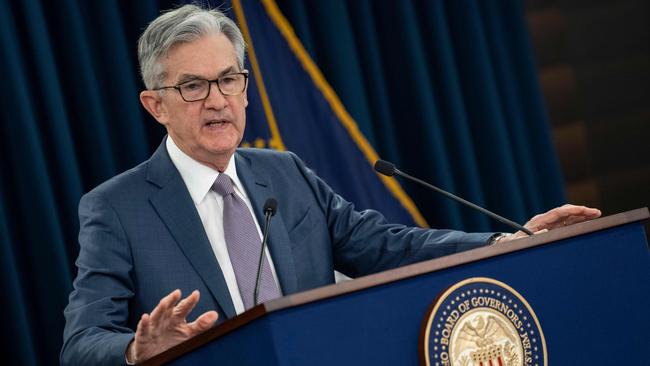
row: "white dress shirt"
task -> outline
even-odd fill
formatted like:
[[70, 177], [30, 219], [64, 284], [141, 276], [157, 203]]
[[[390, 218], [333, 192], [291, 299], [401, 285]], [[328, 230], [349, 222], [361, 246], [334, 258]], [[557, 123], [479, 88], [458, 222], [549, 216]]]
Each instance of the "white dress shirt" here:
[[[220, 173], [212, 168], [198, 162], [183, 152], [174, 142], [170, 135], [166, 141], [166, 148], [173, 163], [178, 170], [189, 192], [197, 210], [210, 243], [224, 277], [237, 314], [241, 314], [245, 309], [226, 244], [223, 226], [223, 200], [222, 196], [210, 189]], [[224, 173], [228, 175], [232, 180], [235, 192], [245, 203], [251, 213], [261, 240], [263, 235], [250, 201], [237, 174], [235, 160], [233, 154]], [[267, 247], [265, 253], [269, 262], [274, 279], [280, 290], [281, 289], [273, 263]]]

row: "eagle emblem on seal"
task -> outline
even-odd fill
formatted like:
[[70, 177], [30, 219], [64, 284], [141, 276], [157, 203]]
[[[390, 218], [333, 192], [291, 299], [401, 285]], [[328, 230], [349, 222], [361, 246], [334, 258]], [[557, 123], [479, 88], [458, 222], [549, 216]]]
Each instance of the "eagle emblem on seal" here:
[[430, 366], [547, 366], [546, 344], [539, 321], [527, 301], [516, 291], [504, 283], [488, 278], [472, 278], [460, 282], [444, 292], [434, 303], [423, 324], [424, 346], [423, 364]]

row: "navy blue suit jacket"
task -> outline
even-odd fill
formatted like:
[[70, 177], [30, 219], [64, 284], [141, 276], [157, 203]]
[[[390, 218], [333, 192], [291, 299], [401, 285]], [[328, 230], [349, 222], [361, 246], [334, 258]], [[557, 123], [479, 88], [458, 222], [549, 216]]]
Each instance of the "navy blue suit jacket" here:
[[[164, 141], [151, 158], [138, 166], [107, 181], [82, 197], [79, 207], [80, 225], [80, 252], [76, 263], [78, 272], [65, 314], [66, 322], [61, 360], [62, 364], [114, 365], [124, 363], [125, 352], [141, 314], [152, 310], [163, 296], [178, 288], [186, 295], [198, 288], [202, 299], [187, 319], [191, 320], [205, 311], [217, 310], [221, 322], [236, 315], [225, 281], [196, 209], [182, 178], [170, 159]], [[278, 200], [278, 212], [271, 222], [268, 245], [284, 295], [334, 283], [334, 269], [353, 277], [372, 273], [484, 245], [492, 233], [471, 234], [455, 231], [422, 229], [387, 223], [381, 214], [373, 210], [356, 211], [352, 205], [334, 192], [292, 153], [252, 149], [238, 149], [235, 156], [238, 174], [248, 194], [259, 222], [263, 222], [262, 205], [270, 197]]]

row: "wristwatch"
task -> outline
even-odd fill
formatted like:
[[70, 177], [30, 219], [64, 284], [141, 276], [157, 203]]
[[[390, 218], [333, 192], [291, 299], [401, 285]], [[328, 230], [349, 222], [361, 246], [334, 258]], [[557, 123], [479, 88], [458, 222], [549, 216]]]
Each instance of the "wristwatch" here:
[[487, 245], [495, 245], [504, 238], [511, 235], [512, 234], [506, 233], [498, 233], [494, 235], [489, 238]]

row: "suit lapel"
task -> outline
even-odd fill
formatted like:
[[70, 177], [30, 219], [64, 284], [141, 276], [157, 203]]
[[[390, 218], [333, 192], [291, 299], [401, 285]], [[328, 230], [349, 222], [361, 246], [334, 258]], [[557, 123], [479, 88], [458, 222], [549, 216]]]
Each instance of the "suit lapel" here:
[[161, 188], [150, 196], [150, 201], [160, 217], [166, 225], [183, 252], [223, 310], [227, 318], [235, 317], [236, 313], [222, 272], [214, 254], [198, 214], [186, 186], [177, 170], [169, 158], [164, 141], [151, 159], [147, 179]]
[[[295, 293], [298, 289], [295, 266], [290, 246], [290, 241], [287, 230], [282, 219], [282, 212], [283, 206], [279, 204], [277, 213], [271, 220], [269, 229], [268, 244], [271, 255], [282, 289], [284, 295]], [[237, 173], [248, 195], [259, 223], [263, 230], [265, 219], [263, 212], [263, 206], [266, 200], [270, 198], [276, 198], [269, 180], [270, 175], [264, 172], [249, 158], [241, 155], [238, 151], [235, 156], [235, 160], [237, 168]]]

